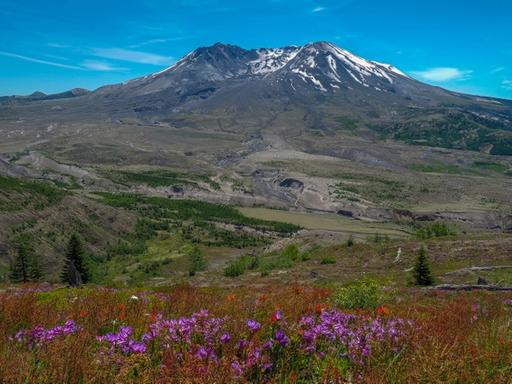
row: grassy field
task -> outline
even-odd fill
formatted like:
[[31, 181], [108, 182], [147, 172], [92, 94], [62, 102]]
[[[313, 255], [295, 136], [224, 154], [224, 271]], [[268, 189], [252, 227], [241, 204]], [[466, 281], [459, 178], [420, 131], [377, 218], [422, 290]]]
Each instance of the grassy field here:
[[385, 235], [392, 237], [405, 237], [410, 233], [407, 228], [390, 223], [369, 222], [349, 218], [333, 214], [329, 214], [301, 212], [288, 211], [263, 208], [242, 207], [238, 208], [240, 212], [249, 217], [265, 220], [269, 220], [294, 224], [309, 229], [334, 231], [357, 235], [358, 236], [366, 236], [378, 234]]

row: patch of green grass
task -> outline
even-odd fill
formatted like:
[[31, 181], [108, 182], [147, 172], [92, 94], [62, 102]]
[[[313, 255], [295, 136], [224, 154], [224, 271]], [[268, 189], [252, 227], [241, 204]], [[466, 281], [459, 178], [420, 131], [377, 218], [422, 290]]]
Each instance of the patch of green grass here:
[[336, 262], [335, 258], [330, 256], [323, 256], [320, 261], [320, 264], [324, 265], [329, 264], [335, 264]]
[[476, 161], [473, 163], [473, 167], [484, 170], [489, 171], [491, 171], [499, 173], [506, 173], [510, 171], [509, 167], [499, 163], [482, 161]]
[[417, 172], [432, 173], [460, 174], [464, 173], [463, 169], [456, 165], [440, 162], [433, 162], [426, 164], [425, 163], [419, 164], [412, 164], [407, 167], [412, 170]]

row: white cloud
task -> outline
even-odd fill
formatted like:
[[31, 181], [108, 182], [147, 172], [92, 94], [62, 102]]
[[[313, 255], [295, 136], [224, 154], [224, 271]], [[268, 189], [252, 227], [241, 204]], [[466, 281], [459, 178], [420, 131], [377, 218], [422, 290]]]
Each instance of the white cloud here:
[[91, 60], [85, 60], [81, 65], [85, 68], [90, 70], [108, 72], [119, 71], [123, 71], [127, 69], [125, 68], [117, 67], [112, 65], [109, 63], [101, 61]]
[[168, 42], [172, 42], [185, 40], [190, 38], [190, 36], [178, 36], [180, 37], [164, 38], [155, 38], [144, 41], [134, 44], [130, 45], [129, 48], [138, 48], [150, 45], [167, 43]]
[[91, 53], [95, 56], [116, 60], [138, 63], [142, 64], [163, 65], [169, 65], [175, 60], [171, 57], [155, 54], [141, 51], [130, 50], [119, 48], [94, 48]]
[[472, 74], [473, 70], [462, 70], [458, 68], [448, 67], [438, 67], [420, 71], [412, 71], [413, 76], [419, 77], [421, 79], [436, 82], [444, 82], [452, 80], [465, 80]]
[[502, 87], [508, 90], [512, 90], [512, 80], [503, 80], [501, 84], [502, 84]]
[[321, 6], [319, 6], [314, 8], [310, 11], [313, 13], [321, 12], [322, 11], [326, 10], [326, 8]]
[[76, 70], [82, 70], [85, 69], [79, 66], [78, 66], [60, 63], [36, 58], [17, 54], [9, 52], [1, 51], [0, 50], [0, 55], [4, 56], [18, 59], [31, 62], [57, 67]]
[[57, 48], [70, 48], [70, 46], [65, 44], [57, 43], [48, 43], [47, 45], [48, 47]]
[[493, 69], [493, 71], [492, 69], [490, 73], [493, 74], [501, 72], [505, 70], [505, 67], [497, 67]]

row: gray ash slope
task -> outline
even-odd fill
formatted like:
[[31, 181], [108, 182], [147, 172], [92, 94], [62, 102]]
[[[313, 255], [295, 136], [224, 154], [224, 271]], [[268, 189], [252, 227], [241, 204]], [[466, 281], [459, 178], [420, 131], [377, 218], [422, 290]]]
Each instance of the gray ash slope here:
[[[221, 44], [196, 49], [165, 70], [121, 84], [105, 86], [79, 97], [63, 100], [36, 100], [17, 109], [17, 105], [8, 105], [9, 112], [22, 117], [27, 114], [47, 120], [63, 122], [97, 119], [137, 118], [147, 122], [158, 121], [187, 125], [187, 119], [194, 114], [238, 121], [258, 121], [265, 126], [279, 114], [297, 110], [297, 124], [309, 129], [320, 130], [327, 135], [332, 134], [332, 121], [340, 115], [358, 121], [376, 137], [403, 141], [407, 143], [477, 151], [500, 155], [512, 155], [512, 101], [460, 94], [422, 83], [409, 77], [393, 66], [363, 59], [328, 42], [317, 42], [311, 44], [273, 49], [268, 48], [247, 50], [233, 45]], [[60, 108], [47, 108], [57, 102]]]

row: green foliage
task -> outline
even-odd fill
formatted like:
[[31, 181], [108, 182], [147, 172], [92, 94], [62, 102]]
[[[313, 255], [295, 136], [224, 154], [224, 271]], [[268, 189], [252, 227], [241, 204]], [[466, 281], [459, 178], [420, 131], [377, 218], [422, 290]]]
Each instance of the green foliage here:
[[335, 264], [336, 262], [335, 258], [331, 256], [323, 256], [320, 261], [320, 264], [324, 265], [327, 264]]
[[296, 244], [291, 244], [286, 247], [276, 256], [268, 256], [262, 259], [260, 265], [260, 270], [263, 275], [267, 275], [270, 271], [278, 269], [288, 269], [293, 267], [297, 261], [301, 261], [301, 259], [298, 248]]
[[415, 233], [415, 236], [420, 239], [427, 239], [441, 237], [454, 235], [455, 231], [449, 227], [446, 223], [438, 221], [436, 222], [424, 225], [417, 229]]
[[418, 251], [417, 258], [413, 271], [413, 276], [415, 285], [422, 286], [428, 286], [433, 285], [434, 281], [430, 268], [429, 262], [427, 257], [425, 248], [421, 247]]
[[227, 265], [224, 269], [224, 275], [228, 277], [236, 277], [242, 275], [247, 270], [253, 270], [259, 267], [260, 260], [258, 256], [248, 255], [243, 255], [238, 259], [227, 264]]
[[37, 257], [34, 252], [32, 244], [32, 238], [27, 235], [19, 235], [16, 240], [16, 248], [17, 252], [16, 257], [10, 268], [10, 281], [16, 283], [23, 283], [31, 281], [40, 281], [43, 276]]
[[278, 269], [288, 269], [293, 267], [296, 263], [310, 259], [310, 252], [300, 253], [297, 244], [290, 244], [278, 253], [271, 254], [261, 257], [249, 255], [245, 255], [232, 262], [228, 263], [224, 269], [224, 275], [230, 277], [240, 276], [248, 270], [253, 270], [257, 269], [261, 272], [262, 276], [268, 275], [270, 271]]
[[457, 174], [461, 174], [465, 171], [457, 165], [450, 164], [442, 162], [436, 161], [427, 164], [423, 163], [411, 164], [408, 168], [414, 171], [428, 173], [436, 173]]
[[85, 265], [82, 241], [77, 234], [72, 234], [69, 240], [67, 250], [65, 257], [65, 264], [61, 276], [62, 282], [70, 285], [71, 286], [77, 286], [83, 283], [87, 283], [89, 280], [89, 273]]
[[194, 276], [197, 272], [206, 270], [207, 266], [206, 260], [204, 258], [201, 251], [198, 247], [194, 246], [191, 250], [188, 255], [189, 261], [189, 276]]
[[490, 155], [512, 155], [512, 135], [500, 126], [494, 126], [495, 122], [472, 115], [458, 112], [447, 112], [442, 115], [434, 115], [427, 119], [412, 119], [400, 122], [369, 125], [367, 126], [372, 129], [382, 138], [390, 138], [403, 141], [409, 144], [477, 151], [487, 146], [491, 146]]
[[488, 171], [488, 170], [493, 171], [499, 173], [504, 173], [510, 168], [500, 163], [481, 161], [475, 161], [473, 164], [474, 167]]
[[165, 218], [183, 221], [187, 220], [202, 221], [214, 221], [238, 225], [243, 225], [262, 230], [269, 230], [285, 234], [296, 232], [301, 227], [291, 224], [264, 220], [246, 217], [234, 208], [224, 205], [192, 200], [184, 200], [156, 197], [148, 197], [140, 195], [130, 194], [121, 194], [99, 193], [103, 198], [104, 202], [110, 205], [139, 211], [147, 217], [158, 218]]
[[375, 308], [383, 301], [383, 295], [381, 287], [377, 281], [365, 278], [354, 282], [346, 286], [337, 288], [334, 292], [332, 297], [335, 305], [341, 308], [350, 309], [360, 309]]
[[26, 208], [39, 210], [56, 203], [60, 201], [66, 193], [62, 190], [58, 189], [47, 183], [42, 182], [26, 181], [10, 177], [0, 176], [0, 211], [17, 211]]
[[181, 173], [168, 170], [151, 170], [146, 172], [116, 171], [109, 172], [107, 176], [111, 178], [114, 181], [123, 184], [143, 184], [152, 187], [158, 187], [184, 185], [191, 185], [199, 188], [198, 182], [203, 182], [210, 185], [214, 189], [220, 189], [219, 185], [213, 181], [206, 175], [201, 175]]
[[181, 229], [183, 239], [188, 240], [194, 243], [199, 243], [211, 247], [225, 247], [242, 248], [258, 246], [269, 242], [262, 236], [255, 235], [242, 230], [230, 230], [219, 228], [214, 224], [202, 221], [196, 221], [189, 225], [184, 225]]

